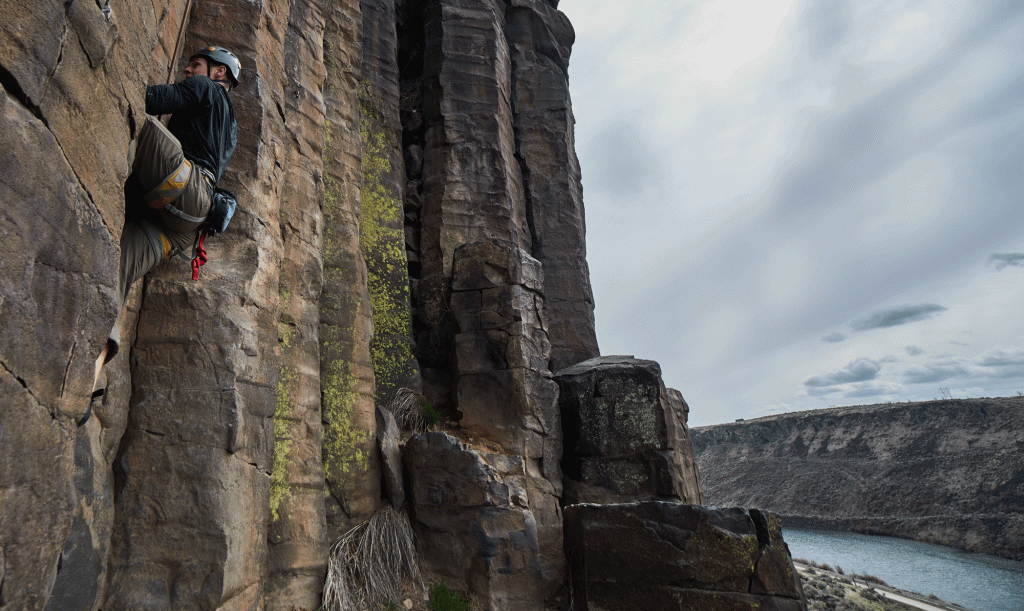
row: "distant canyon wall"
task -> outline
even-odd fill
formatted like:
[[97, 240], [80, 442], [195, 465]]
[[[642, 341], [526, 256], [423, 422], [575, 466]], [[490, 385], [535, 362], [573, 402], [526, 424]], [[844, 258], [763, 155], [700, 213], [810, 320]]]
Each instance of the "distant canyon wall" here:
[[997, 399], [962, 399], [815, 410], [692, 429], [693, 444], [708, 504], [759, 507], [781, 514], [789, 525], [826, 528], [911, 538], [1009, 558], [1024, 559], [1024, 397]]

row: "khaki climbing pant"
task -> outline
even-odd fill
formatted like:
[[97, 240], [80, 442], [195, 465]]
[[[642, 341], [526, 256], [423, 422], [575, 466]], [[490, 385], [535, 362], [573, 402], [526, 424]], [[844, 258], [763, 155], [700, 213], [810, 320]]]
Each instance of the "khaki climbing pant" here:
[[142, 201], [127, 201], [126, 206], [144, 206], [143, 214], [126, 214], [129, 218], [143, 216], [134, 220], [126, 220], [122, 233], [118, 292], [119, 314], [108, 338], [108, 361], [119, 350], [124, 304], [130, 286], [160, 262], [180, 252], [188, 252], [193, 246], [199, 226], [209, 212], [213, 186], [213, 176], [184, 157], [180, 143], [156, 118], [148, 115], [138, 137], [133, 165], [133, 173], [143, 188]]

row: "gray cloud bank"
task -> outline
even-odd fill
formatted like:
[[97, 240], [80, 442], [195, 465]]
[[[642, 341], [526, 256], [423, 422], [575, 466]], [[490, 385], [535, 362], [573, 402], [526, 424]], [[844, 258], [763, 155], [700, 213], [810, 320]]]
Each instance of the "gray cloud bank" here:
[[936, 304], [922, 304], [918, 305], [910, 305], [876, 312], [852, 322], [851, 327], [858, 332], [877, 328], [885, 328], [928, 319], [933, 314], [947, 310], [947, 308]]
[[904, 379], [907, 384], [921, 384], [942, 382], [954, 378], [968, 376], [970, 372], [964, 364], [955, 360], [949, 360], [912, 368], [904, 372]]
[[989, 263], [994, 264], [997, 271], [1005, 268], [1009, 266], [1020, 267], [1024, 267], [1024, 253], [995, 253], [989, 256]]
[[867, 381], [875, 379], [881, 370], [881, 365], [876, 361], [866, 358], [859, 358], [847, 365], [839, 371], [829, 374], [809, 377], [803, 384], [810, 388], [822, 388], [850, 383]]

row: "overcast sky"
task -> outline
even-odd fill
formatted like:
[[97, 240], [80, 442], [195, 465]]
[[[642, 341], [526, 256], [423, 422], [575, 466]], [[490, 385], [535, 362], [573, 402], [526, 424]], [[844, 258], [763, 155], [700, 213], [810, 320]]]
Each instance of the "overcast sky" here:
[[660, 362], [667, 385], [680, 390], [690, 406], [691, 426], [807, 409], [943, 397], [1015, 396], [1024, 384], [1024, 1], [1008, 0], [560, 0], [576, 31], [569, 76], [587, 215], [587, 240], [601, 354], [629, 354]]

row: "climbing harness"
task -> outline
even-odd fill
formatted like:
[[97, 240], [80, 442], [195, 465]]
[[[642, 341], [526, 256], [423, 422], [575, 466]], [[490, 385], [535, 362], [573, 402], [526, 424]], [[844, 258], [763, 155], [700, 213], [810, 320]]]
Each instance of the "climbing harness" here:
[[224, 233], [237, 207], [237, 201], [233, 193], [227, 190], [215, 187], [211, 199], [210, 210], [198, 229], [196, 239], [194, 243], [191, 264], [193, 281], [198, 280], [200, 267], [206, 263], [208, 259], [204, 243], [206, 237]]
[[168, 204], [179, 197], [183, 193], [193, 168], [193, 163], [187, 159], [183, 159], [182, 163], [156, 187], [143, 196], [144, 203], [152, 209], [166, 208], [170, 211], [190, 222], [202, 222], [203, 219], [195, 219], [186, 215], [184, 216], [179, 212], [174, 211]]

